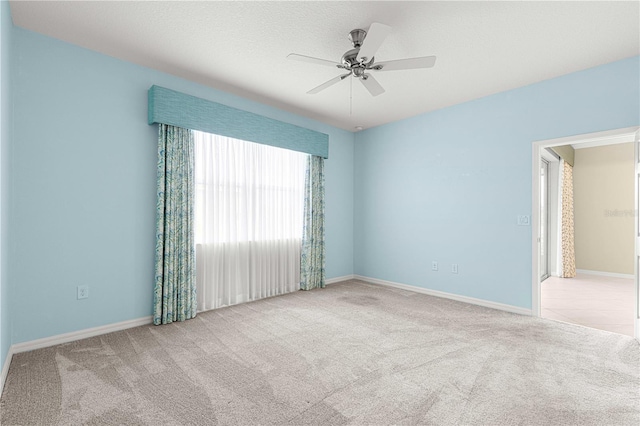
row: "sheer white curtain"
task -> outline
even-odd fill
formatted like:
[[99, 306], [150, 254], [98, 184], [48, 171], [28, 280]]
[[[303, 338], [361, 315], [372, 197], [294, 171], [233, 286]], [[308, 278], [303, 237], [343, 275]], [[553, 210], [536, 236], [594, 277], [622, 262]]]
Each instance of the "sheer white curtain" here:
[[195, 207], [195, 227], [198, 311], [206, 310], [276, 295], [298, 290], [300, 285], [300, 255], [303, 224], [306, 154], [206, 133], [195, 132], [195, 166], [196, 184]]

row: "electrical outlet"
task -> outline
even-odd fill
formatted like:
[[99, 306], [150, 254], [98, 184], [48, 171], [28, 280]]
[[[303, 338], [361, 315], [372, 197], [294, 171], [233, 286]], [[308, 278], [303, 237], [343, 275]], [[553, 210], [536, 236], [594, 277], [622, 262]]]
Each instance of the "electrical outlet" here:
[[458, 272], [458, 264], [454, 264], [456, 263], [452, 264], [452, 268], [451, 271], [453, 274], [457, 274]]
[[530, 224], [530, 216], [526, 215], [518, 215], [517, 218], [517, 225], [522, 226], [529, 226]]
[[437, 271], [438, 269], [438, 263], [437, 261], [433, 261], [432, 264], [432, 271]]
[[89, 297], [89, 288], [87, 285], [77, 286], [77, 299], [85, 299]]

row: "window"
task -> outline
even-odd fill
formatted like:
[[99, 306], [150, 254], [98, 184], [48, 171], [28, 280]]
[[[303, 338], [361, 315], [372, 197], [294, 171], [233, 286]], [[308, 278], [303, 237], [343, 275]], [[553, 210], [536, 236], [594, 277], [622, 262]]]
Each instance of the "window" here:
[[308, 155], [283, 149], [195, 131], [195, 232], [197, 264], [198, 308], [204, 310], [288, 292], [299, 289], [300, 250], [303, 224], [305, 174]]

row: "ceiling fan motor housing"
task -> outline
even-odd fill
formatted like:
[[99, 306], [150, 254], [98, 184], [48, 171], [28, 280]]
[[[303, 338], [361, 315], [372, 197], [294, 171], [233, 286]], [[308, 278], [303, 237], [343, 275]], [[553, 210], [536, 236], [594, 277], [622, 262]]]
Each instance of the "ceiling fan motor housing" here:
[[348, 51], [342, 56], [341, 61], [345, 66], [348, 69], [359, 64], [357, 57], [358, 54], [360, 49], [359, 48], [355, 48]]

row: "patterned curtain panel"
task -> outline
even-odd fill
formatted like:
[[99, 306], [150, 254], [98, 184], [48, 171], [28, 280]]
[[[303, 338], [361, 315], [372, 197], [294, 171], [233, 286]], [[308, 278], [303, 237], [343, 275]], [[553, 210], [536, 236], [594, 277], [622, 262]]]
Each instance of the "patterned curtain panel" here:
[[566, 162], [563, 162], [562, 207], [562, 278], [576, 277], [575, 255], [574, 238], [574, 218], [573, 195], [573, 167]]
[[186, 320], [195, 317], [197, 304], [196, 297], [195, 256], [193, 222], [194, 224], [194, 146], [193, 133], [189, 130], [160, 123], [159, 132], [157, 181], [157, 195], [156, 242], [154, 300], [153, 322], [157, 325]]
[[309, 156], [305, 182], [305, 194], [304, 217], [301, 258], [301, 278], [300, 289], [307, 290], [325, 287], [325, 264], [324, 201], [324, 158], [317, 156]]

